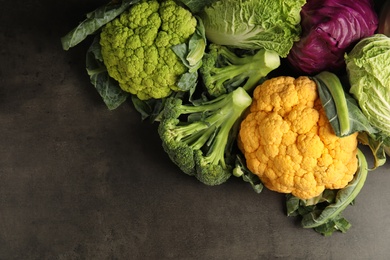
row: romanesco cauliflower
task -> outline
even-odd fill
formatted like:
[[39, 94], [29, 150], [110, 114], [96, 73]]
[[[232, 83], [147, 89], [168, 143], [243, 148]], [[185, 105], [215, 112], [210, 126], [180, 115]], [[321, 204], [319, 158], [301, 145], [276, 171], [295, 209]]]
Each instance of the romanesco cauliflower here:
[[178, 5], [172, 0], [159, 1], [155, 0], [143, 0], [133, 6], [128, 10], [102, 28], [100, 43], [101, 47], [102, 56], [110, 76], [119, 82], [120, 87], [125, 91], [135, 95], [142, 100], [146, 100], [152, 98], [156, 99], [166, 97], [174, 91], [179, 91], [177, 84], [179, 77], [187, 72], [188, 68], [184, 65], [178, 56], [172, 51], [171, 47], [180, 44], [185, 43], [196, 30], [197, 20], [189, 11]]

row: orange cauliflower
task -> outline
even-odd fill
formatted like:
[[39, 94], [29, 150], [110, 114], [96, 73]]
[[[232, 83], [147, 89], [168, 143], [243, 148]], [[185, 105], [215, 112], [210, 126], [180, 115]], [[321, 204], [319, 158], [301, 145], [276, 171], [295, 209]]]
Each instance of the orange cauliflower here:
[[254, 90], [253, 99], [250, 110], [241, 124], [238, 139], [238, 144], [246, 159], [248, 169], [258, 176], [263, 183], [268, 189], [283, 193], [289, 193], [301, 199], [309, 199], [319, 195], [326, 189], [340, 189], [346, 186], [352, 179], [358, 167], [357, 152], [357, 133], [341, 138], [335, 135], [323, 108], [317, 92], [316, 83], [308, 77], [304, 76], [296, 78], [285, 76], [279, 76], [266, 81]]

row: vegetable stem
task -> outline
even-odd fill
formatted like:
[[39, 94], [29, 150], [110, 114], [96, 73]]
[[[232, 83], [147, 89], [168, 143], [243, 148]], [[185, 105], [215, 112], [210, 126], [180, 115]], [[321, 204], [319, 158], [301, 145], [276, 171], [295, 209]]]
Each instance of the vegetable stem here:
[[330, 93], [332, 97], [335, 104], [338, 119], [340, 126], [340, 132], [341, 136], [348, 135], [350, 131], [350, 127], [349, 114], [348, 109], [347, 102], [342, 85], [338, 77], [333, 73], [327, 71], [323, 71], [313, 77], [322, 82], [326, 86]]

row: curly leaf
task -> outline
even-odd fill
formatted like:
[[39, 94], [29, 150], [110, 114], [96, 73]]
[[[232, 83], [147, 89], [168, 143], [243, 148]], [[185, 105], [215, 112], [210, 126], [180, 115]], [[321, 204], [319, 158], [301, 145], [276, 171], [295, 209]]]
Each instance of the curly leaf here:
[[124, 102], [125, 102], [129, 95], [129, 93], [123, 91], [119, 86], [117, 81], [110, 77], [104, 64], [101, 54], [101, 47], [99, 43], [99, 36], [96, 36], [93, 42], [89, 48], [86, 55], [86, 68], [87, 72], [90, 77], [90, 81], [95, 87], [99, 94], [102, 98], [108, 109], [112, 110], [116, 108]]
[[64, 36], [61, 39], [62, 46], [65, 51], [75, 46], [84, 40], [88, 36], [93, 34], [103, 26], [115, 18], [123, 12], [130, 6], [140, 1], [138, 0], [124, 0], [119, 4], [115, 4], [111, 2], [98, 8], [91, 12], [86, 15], [86, 19], [81, 22], [78, 26], [73, 29]]
[[347, 93], [345, 93], [348, 109], [350, 111], [349, 116], [350, 123], [351, 127], [351, 131], [358, 132], [366, 132], [372, 134], [372, 133], [376, 133], [379, 131], [373, 127], [370, 123], [368, 119], [363, 113], [359, 107], [356, 100], [350, 95]]

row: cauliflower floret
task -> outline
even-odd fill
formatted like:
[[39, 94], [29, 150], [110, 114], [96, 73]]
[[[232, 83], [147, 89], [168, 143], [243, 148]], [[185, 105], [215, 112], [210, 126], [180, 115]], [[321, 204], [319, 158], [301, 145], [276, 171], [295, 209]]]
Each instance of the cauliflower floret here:
[[181, 75], [187, 72], [188, 69], [171, 49], [172, 46], [186, 42], [195, 31], [197, 23], [196, 18], [187, 10], [179, 6], [172, 0], [161, 1], [151, 0], [143, 0], [135, 5], [105, 26], [104, 26], [100, 35], [100, 41], [102, 56], [108, 72], [111, 77], [118, 81], [121, 88], [125, 91], [135, 95], [142, 100], [163, 98], [169, 95], [174, 91], [179, 91], [177, 83]]
[[357, 156], [357, 133], [341, 138], [335, 135], [319, 99], [315, 82], [308, 77], [301, 77], [297, 78], [281, 76], [267, 80], [255, 89], [253, 95], [253, 100], [249, 113], [241, 123], [238, 139], [238, 144], [246, 159], [248, 169], [258, 176], [266, 187], [272, 190], [284, 193], [291, 193], [298, 198], [307, 199], [320, 195], [325, 189], [340, 189], [346, 186], [353, 178], [358, 166]]

